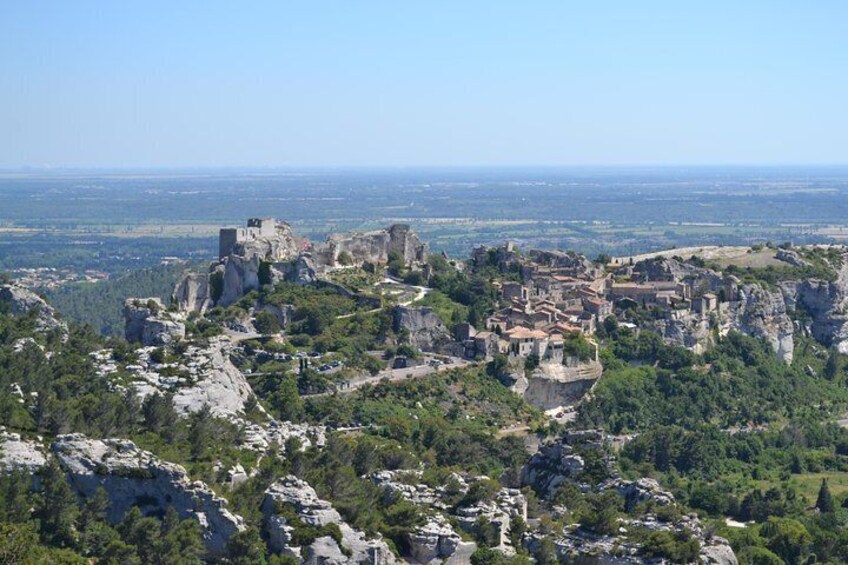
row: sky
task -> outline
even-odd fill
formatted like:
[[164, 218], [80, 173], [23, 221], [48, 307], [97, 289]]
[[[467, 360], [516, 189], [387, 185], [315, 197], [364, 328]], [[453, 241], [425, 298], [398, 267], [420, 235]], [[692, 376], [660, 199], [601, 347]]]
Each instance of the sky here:
[[33, 167], [428, 166], [848, 164], [848, 2], [763, 0], [661, 1], [350, 1], [201, 2], [1, 0], [0, 5], [0, 168]]

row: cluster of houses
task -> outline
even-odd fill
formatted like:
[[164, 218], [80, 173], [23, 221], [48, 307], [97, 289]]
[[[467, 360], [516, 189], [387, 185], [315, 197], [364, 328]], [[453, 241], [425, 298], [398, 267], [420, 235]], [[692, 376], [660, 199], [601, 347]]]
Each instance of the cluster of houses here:
[[521, 256], [511, 244], [494, 249], [479, 248], [472, 255], [472, 262], [485, 261], [520, 280], [504, 280], [496, 283], [503, 307], [487, 318], [484, 329], [478, 331], [466, 324], [457, 327], [457, 339], [465, 343], [468, 356], [489, 357], [497, 353], [520, 357], [535, 355], [541, 360], [562, 362], [565, 339], [574, 334], [592, 335], [608, 316], [632, 308], [655, 308], [671, 313], [682, 310], [693, 311], [705, 315], [718, 308], [719, 297], [711, 289], [698, 287], [693, 299], [693, 281], [680, 279], [642, 264], [617, 267], [614, 273], [578, 254], [555, 251], [530, 251], [527, 257]]

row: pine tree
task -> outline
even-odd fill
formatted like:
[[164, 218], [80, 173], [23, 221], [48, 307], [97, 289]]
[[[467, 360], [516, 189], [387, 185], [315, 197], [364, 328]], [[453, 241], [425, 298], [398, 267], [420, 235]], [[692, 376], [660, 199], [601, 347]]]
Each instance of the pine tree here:
[[822, 480], [815, 507], [822, 513], [829, 513], [834, 511], [834, 506], [831, 494], [829, 490], [828, 484], [826, 479], [822, 479]]
[[56, 461], [52, 460], [44, 469], [41, 477], [43, 486], [42, 499], [38, 512], [42, 536], [47, 540], [60, 546], [71, 546], [76, 543], [77, 533], [75, 524], [79, 514], [79, 508], [77, 499], [66, 479], [64, 473]]

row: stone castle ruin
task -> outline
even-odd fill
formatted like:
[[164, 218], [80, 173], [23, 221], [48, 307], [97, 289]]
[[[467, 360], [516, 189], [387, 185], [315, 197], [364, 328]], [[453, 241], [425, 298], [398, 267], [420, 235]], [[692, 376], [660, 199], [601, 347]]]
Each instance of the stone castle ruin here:
[[203, 312], [216, 305], [229, 306], [252, 290], [259, 289], [261, 285], [285, 281], [307, 284], [317, 281], [325, 271], [349, 264], [356, 265], [366, 264], [385, 265], [391, 254], [397, 253], [407, 266], [420, 265], [426, 260], [427, 247], [407, 225], [397, 224], [381, 230], [330, 235], [323, 244], [314, 247], [309, 241], [296, 237], [289, 223], [270, 218], [249, 218], [245, 227], [222, 228], [219, 233], [219, 256], [206, 273], [187, 273], [175, 288], [174, 296], [180, 310]]
[[402, 258], [407, 266], [426, 261], [427, 245], [421, 241], [408, 225], [402, 224], [395, 224], [386, 229], [364, 232], [354, 232], [346, 234], [334, 234], [329, 236], [324, 244], [317, 250], [316, 257], [319, 263], [330, 267], [338, 266], [340, 256], [344, 253], [348, 255], [353, 264], [373, 263], [381, 265], [388, 263], [390, 253], [396, 253]]

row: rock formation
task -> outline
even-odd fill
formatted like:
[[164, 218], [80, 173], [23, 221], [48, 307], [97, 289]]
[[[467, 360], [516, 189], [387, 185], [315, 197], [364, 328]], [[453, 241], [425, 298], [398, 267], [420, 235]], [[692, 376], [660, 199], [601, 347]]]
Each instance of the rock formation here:
[[186, 272], [176, 286], [174, 292], [174, 299], [180, 311], [197, 312], [203, 313], [214, 305], [211, 291], [209, 287], [210, 277], [209, 273], [198, 273]]
[[4, 428], [0, 426], [0, 469], [9, 470], [20, 470], [32, 475], [39, 471], [47, 461], [42, 445], [35, 441], [22, 439], [21, 434], [6, 432]]
[[794, 289], [795, 299], [795, 306], [800, 305], [809, 313], [811, 319], [810, 328], [812, 335], [818, 340], [826, 345], [835, 347], [842, 353], [848, 353], [848, 256], [843, 255], [842, 264], [834, 281], [830, 282], [816, 279], [808, 279], [783, 288], [789, 295]]
[[727, 312], [722, 314], [722, 334], [731, 329], [748, 335], [766, 340], [781, 359], [788, 363], [792, 360], [794, 348], [794, 326], [788, 314], [782, 294], [778, 291], [767, 290], [759, 285], [749, 284], [739, 288], [737, 292], [738, 300], [730, 304]]
[[423, 350], [432, 351], [451, 341], [450, 334], [441, 320], [431, 308], [425, 307], [415, 308], [403, 306], [397, 306], [393, 313], [393, 328], [396, 333], [404, 332], [408, 334], [409, 340], [409, 345]]
[[160, 346], [170, 344], [185, 338], [185, 325], [181, 316], [167, 311], [161, 301], [157, 298], [131, 298], [124, 302], [123, 313], [125, 320], [125, 338], [132, 343], [140, 343], [144, 346]]
[[387, 263], [390, 254], [395, 253], [399, 255], [407, 266], [425, 262], [428, 248], [406, 224], [393, 224], [386, 229], [367, 232], [355, 232], [347, 234], [332, 234], [318, 250], [317, 257], [321, 264], [332, 267], [339, 265], [339, 257], [345, 253], [352, 263], [359, 265], [366, 263], [379, 264], [383, 265]]
[[66, 333], [67, 329], [66, 324], [58, 319], [55, 309], [33, 292], [21, 286], [14, 284], [2, 284], [0, 288], [0, 305], [4, 305], [12, 315], [23, 316], [35, 311], [38, 331], [46, 331], [58, 329]]
[[522, 395], [528, 403], [543, 410], [549, 410], [562, 407], [572, 406], [583, 397], [600, 377], [604, 368], [598, 361], [590, 361], [572, 366], [567, 366], [560, 363], [541, 363], [528, 378], [523, 373], [519, 374], [511, 388], [515, 392]]
[[[308, 483], [290, 475], [277, 481], [266, 490], [262, 506], [265, 531], [268, 535], [269, 546], [273, 551], [291, 556], [310, 564], [347, 564], [390, 565], [397, 561], [386, 543], [379, 539], [370, 540], [361, 532], [350, 527], [330, 503], [318, 497], [314, 490]], [[341, 534], [340, 543], [329, 536], [318, 537], [309, 547], [303, 548], [293, 545], [293, 533], [298, 526], [324, 527], [331, 524], [337, 525]], [[292, 523], [292, 513], [301, 524]]]
[[409, 541], [410, 549], [413, 559], [419, 563], [426, 564], [440, 561], [447, 565], [465, 565], [470, 563], [470, 557], [477, 548], [476, 543], [463, 541], [461, 537], [441, 514], [437, 514], [428, 518], [427, 522], [409, 534]]
[[231, 343], [227, 338], [219, 337], [210, 340], [208, 346], [189, 345], [177, 361], [170, 363], [159, 363], [151, 359], [152, 348], [139, 350], [139, 363], [126, 367], [135, 377], [133, 386], [142, 397], [155, 392], [171, 392], [178, 412], [187, 414], [199, 410], [207, 404], [215, 415], [226, 417], [235, 416], [243, 412], [245, 404], [253, 393], [243, 374], [234, 366], [229, 357]]
[[52, 446], [74, 489], [83, 496], [93, 496], [98, 486], [106, 490], [110, 503], [107, 518], [114, 523], [119, 521], [130, 508], [137, 505], [145, 514], [160, 513], [172, 506], [182, 518], [196, 518], [202, 527], [204, 545], [210, 557], [222, 557], [229, 537], [244, 529], [243, 520], [226, 509], [227, 501], [216, 495], [205, 483], [191, 480], [182, 466], [162, 461], [149, 452], [139, 449], [132, 441], [112, 439], [99, 440], [89, 439], [80, 434], [59, 435]]

